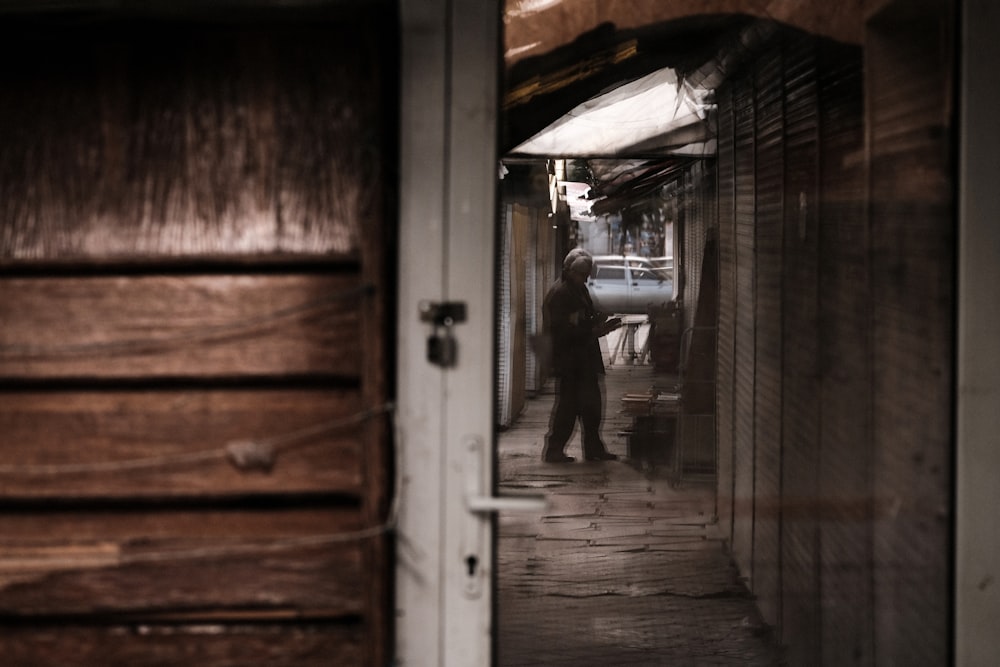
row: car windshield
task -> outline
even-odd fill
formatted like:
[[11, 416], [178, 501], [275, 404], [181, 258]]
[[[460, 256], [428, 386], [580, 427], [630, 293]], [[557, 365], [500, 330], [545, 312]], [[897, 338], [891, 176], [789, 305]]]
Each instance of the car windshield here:
[[633, 268], [632, 271], [633, 280], [638, 282], [657, 283], [671, 280], [664, 274], [651, 269], [639, 268]]
[[625, 270], [624, 266], [615, 266], [599, 265], [595, 264], [590, 275], [594, 279], [604, 281], [611, 280], [624, 281], [625, 277]]

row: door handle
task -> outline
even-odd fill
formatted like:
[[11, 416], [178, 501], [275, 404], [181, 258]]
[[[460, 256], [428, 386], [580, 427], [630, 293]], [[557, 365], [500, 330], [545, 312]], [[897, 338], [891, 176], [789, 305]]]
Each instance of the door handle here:
[[548, 506], [545, 496], [496, 497], [484, 493], [484, 488], [488, 483], [484, 475], [483, 458], [486, 454], [482, 438], [478, 436], [467, 436], [463, 438], [464, 458], [463, 472], [465, 476], [465, 502], [468, 512], [463, 528], [461, 557], [458, 565], [463, 571], [463, 591], [467, 598], [478, 598], [482, 593], [488, 570], [480, 565], [487, 562], [487, 550], [486, 529], [489, 524], [486, 515], [502, 511], [542, 511]]
[[507, 497], [485, 496], [466, 497], [466, 505], [470, 512], [477, 513], [488, 513], [506, 511], [522, 511], [526, 512], [537, 511], [544, 511], [548, 505], [546, 497], [542, 495], [521, 496]]
[[547, 508], [548, 502], [545, 496], [540, 494], [501, 497], [484, 494], [482, 488], [485, 484], [482, 473], [482, 461], [485, 454], [482, 439], [477, 436], [469, 436], [465, 438], [466, 460], [466, 491], [465, 500], [467, 508], [470, 512], [476, 514], [506, 511], [542, 511]]

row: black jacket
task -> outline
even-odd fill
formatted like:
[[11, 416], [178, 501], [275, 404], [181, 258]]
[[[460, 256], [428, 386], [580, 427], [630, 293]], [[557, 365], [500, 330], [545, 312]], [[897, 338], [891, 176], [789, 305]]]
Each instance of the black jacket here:
[[586, 287], [577, 287], [569, 281], [561, 279], [550, 288], [543, 302], [543, 327], [551, 344], [553, 371], [556, 376], [567, 377], [583, 374], [604, 374], [604, 368], [599, 342], [594, 330], [601, 320], [593, 305]]

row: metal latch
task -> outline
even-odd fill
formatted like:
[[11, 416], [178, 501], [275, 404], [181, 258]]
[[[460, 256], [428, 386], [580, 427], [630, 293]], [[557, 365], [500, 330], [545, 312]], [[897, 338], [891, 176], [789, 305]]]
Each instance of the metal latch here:
[[430, 323], [433, 328], [427, 342], [427, 356], [429, 361], [445, 368], [454, 366], [457, 362], [457, 343], [452, 334], [451, 328], [456, 324], [466, 320], [466, 304], [462, 302], [436, 302], [424, 301], [419, 304], [421, 321]]

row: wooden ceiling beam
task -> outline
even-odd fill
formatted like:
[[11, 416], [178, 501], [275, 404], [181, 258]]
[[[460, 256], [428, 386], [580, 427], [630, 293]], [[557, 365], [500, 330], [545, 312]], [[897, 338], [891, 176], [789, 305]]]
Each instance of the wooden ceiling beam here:
[[619, 31], [636, 29], [699, 16], [743, 15], [756, 18], [771, 19], [817, 35], [848, 43], [861, 44], [865, 17], [883, 0], [847, 0], [817, 3], [813, 0], [654, 0], [567, 0], [544, 2], [537, 0], [506, 0], [504, 14], [504, 42], [505, 64], [508, 70], [524, 59], [550, 52], [573, 42], [579, 37], [605, 24], [611, 24]]

